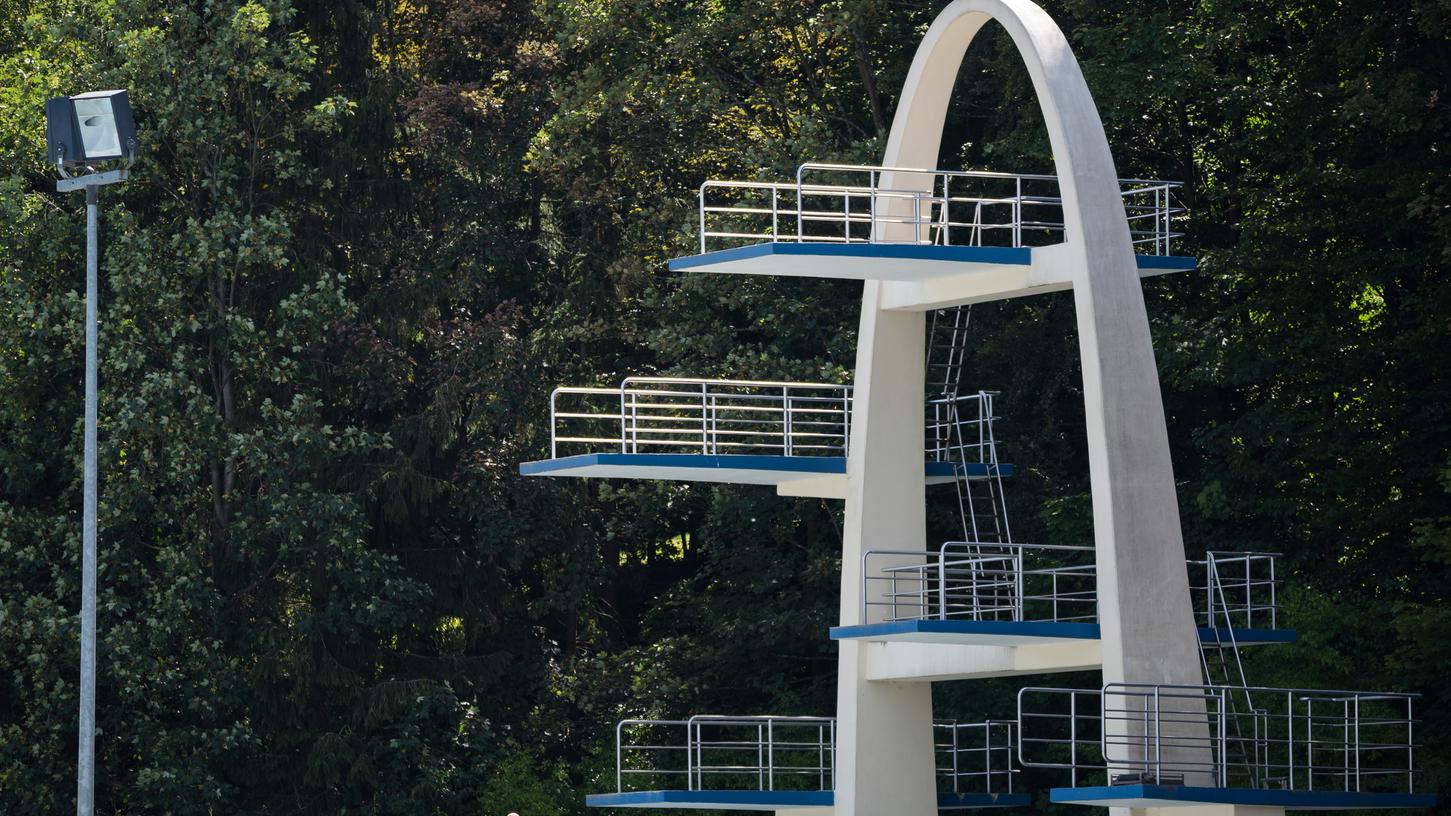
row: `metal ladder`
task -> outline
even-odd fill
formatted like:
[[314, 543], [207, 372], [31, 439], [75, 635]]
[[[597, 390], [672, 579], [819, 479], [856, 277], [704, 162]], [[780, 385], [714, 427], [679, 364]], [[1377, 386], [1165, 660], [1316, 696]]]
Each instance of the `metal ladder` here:
[[[1211, 637], [1201, 640], [1200, 657], [1207, 684], [1232, 689], [1222, 698], [1225, 709], [1219, 716], [1228, 720], [1240, 766], [1247, 771], [1251, 787], [1262, 788], [1267, 781], [1260, 771], [1265, 733], [1257, 733], [1247, 740], [1243, 731], [1242, 714], [1249, 714], [1257, 724], [1265, 713], [1255, 709], [1249, 695], [1247, 678], [1234, 629], [1234, 621], [1227, 602], [1214, 554], [1206, 553], [1206, 574], [1208, 601], [1206, 616]], [[1219, 760], [1227, 775], [1229, 756], [1221, 756]], [[1238, 696], [1243, 697], [1242, 703], [1232, 691], [1235, 687], [1243, 690]], [[1230, 745], [1222, 748], [1223, 753], [1229, 753]]]
[[[931, 441], [934, 445], [950, 451], [950, 457], [957, 463], [955, 485], [964, 540], [970, 544], [1003, 544], [1011, 541], [1001, 477], [998, 471], [995, 443], [992, 438], [990, 402], [983, 402], [983, 424], [975, 428], [979, 438], [968, 438], [968, 425], [958, 413], [958, 404], [952, 400], [961, 395], [971, 313], [971, 304], [933, 311], [928, 328], [926, 356], [926, 387], [928, 399], [946, 399], [944, 423], [938, 425], [937, 433], [946, 437]], [[988, 476], [981, 479], [967, 479], [966, 463], [977, 458], [984, 449], [988, 452]]]

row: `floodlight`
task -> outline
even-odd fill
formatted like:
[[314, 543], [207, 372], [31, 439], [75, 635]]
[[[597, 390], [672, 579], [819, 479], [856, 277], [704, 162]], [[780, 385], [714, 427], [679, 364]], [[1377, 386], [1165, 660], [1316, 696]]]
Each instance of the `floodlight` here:
[[63, 168], [109, 160], [134, 160], [137, 147], [134, 121], [125, 89], [85, 93], [48, 100], [46, 104], [48, 153], [49, 161]]

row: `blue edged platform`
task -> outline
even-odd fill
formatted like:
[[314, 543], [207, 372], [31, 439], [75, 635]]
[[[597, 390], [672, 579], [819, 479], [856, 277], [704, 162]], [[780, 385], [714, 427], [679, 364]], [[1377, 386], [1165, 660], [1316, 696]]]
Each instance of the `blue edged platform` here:
[[[833, 791], [712, 791], [656, 790], [590, 795], [585, 798], [587, 807], [606, 807], [676, 809], [748, 810], [764, 811], [789, 808], [833, 807], [834, 797]], [[1024, 793], [938, 793], [938, 807], [943, 810], [1013, 807], [1031, 805], [1031, 795]]]
[[1282, 807], [1288, 810], [1344, 810], [1434, 807], [1437, 798], [1430, 794], [1384, 793], [1330, 791], [1313, 791], [1149, 785], [1122, 785], [1050, 789], [1050, 801], [1056, 803], [1135, 808], [1213, 805], [1217, 804], [1274, 807]]
[[[1021, 621], [983, 621], [952, 619], [917, 619], [884, 623], [831, 627], [829, 636], [834, 640], [860, 639], [864, 640], [1010, 646], [1081, 640], [1097, 640], [1101, 637], [1099, 624], [1083, 622]], [[1294, 642], [1298, 637], [1294, 629], [1257, 629], [1237, 628], [1232, 630], [1235, 643], [1242, 646]], [[1229, 644], [1231, 629], [1201, 627], [1198, 631], [1202, 642]]]
[[[815, 476], [846, 475], [846, 457], [823, 456], [716, 455], [671, 453], [592, 453], [521, 463], [519, 471], [524, 476], [553, 476], [672, 479], [752, 484], [773, 484]], [[949, 462], [926, 462], [924, 466], [928, 483], [947, 482], [953, 479], [954, 465]], [[965, 470], [968, 478], [987, 478], [993, 469], [985, 463], [968, 463], [957, 467]], [[996, 475], [1011, 476], [1015, 470], [1012, 464], [998, 464]]]

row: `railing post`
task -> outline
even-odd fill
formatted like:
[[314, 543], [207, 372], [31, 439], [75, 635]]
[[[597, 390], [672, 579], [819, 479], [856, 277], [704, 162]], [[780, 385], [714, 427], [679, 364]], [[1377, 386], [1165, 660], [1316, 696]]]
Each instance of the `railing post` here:
[[793, 455], [792, 403], [789, 386], [782, 387], [784, 416], [783, 420], [784, 434], [783, 447], [784, 445], [784, 454], [787, 458]]
[[[1070, 787], [1077, 787], [1077, 775], [1078, 765], [1076, 757], [1077, 749], [1077, 703], [1078, 693], [1074, 691], [1069, 691], [1070, 709]], [[1101, 695], [1101, 735], [1106, 733], [1106, 723], [1102, 700], [1106, 695]], [[1020, 721], [1019, 728], [1019, 738], [1021, 747], [1022, 726]], [[1107, 756], [1105, 751], [1105, 758], [1107, 766]]]
[[766, 720], [767, 743], [766, 754], [768, 766], [767, 775], [767, 790], [774, 790], [774, 720], [770, 719]]
[[1227, 689], [1220, 689], [1218, 728], [1220, 745], [1219, 758], [1219, 777], [1220, 787], [1227, 787], [1227, 766], [1228, 762], [1227, 751], [1227, 720], [1229, 713], [1227, 695]]
[[946, 543], [939, 548], [938, 557], [938, 618], [945, 621], [948, 617], [947, 612], [947, 596], [946, 587], [947, 577], [945, 567], [945, 557]]
[[620, 397], [620, 415], [621, 453], [628, 453], [635, 452], [630, 442], [633, 424], [629, 421], [634, 412], [633, 403], [633, 394], [630, 395], [631, 404], [627, 412], [627, 387], [622, 383]]
[[1013, 247], [1022, 247], [1022, 235], [1021, 231], [1022, 213], [1022, 177], [1015, 177], [1015, 196], [1012, 209], [1013, 213]]
[[952, 792], [959, 792], [960, 769], [959, 764], [959, 736], [960, 726], [955, 723], [950, 726], [951, 738]]
[[706, 190], [708, 182], [702, 184], [699, 190], [699, 217], [700, 239], [700, 253], [705, 255], [706, 249]]
[[1360, 698], [1358, 694], [1353, 697], [1354, 737], [1355, 791], [1360, 793], [1361, 787], [1360, 767], [1361, 763], [1360, 720]]
[[773, 182], [771, 189], [772, 241], [780, 241], [779, 226], [779, 210], [778, 197], [779, 189]]
[[617, 726], [616, 733], [616, 768], [617, 792], [623, 792], [622, 777], [622, 731], [625, 725], [625, 721], [621, 721]]
[[557, 430], [556, 407], [558, 396], [557, 390], [551, 394], [550, 405], [550, 433], [551, 437], [550, 450], [550, 458], [553, 459], [557, 458], [557, 445], [556, 438], [558, 434]]

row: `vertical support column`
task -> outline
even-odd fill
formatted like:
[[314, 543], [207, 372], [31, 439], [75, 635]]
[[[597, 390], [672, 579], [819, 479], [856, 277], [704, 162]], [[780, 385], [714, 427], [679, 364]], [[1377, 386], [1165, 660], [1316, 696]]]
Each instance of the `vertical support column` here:
[[[924, 314], [879, 310], [880, 282], [865, 283], [859, 336], [844, 531], [840, 618], [842, 625], [862, 624], [861, 585], [862, 555], [869, 549], [917, 549], [925, 543], [924, 414]], [[936, 810], [931, 683], [884, 683], [867, 681], [862, 651], [870, 645], [854, 640], [839, 641], [836, 816], [935, 816]]]

